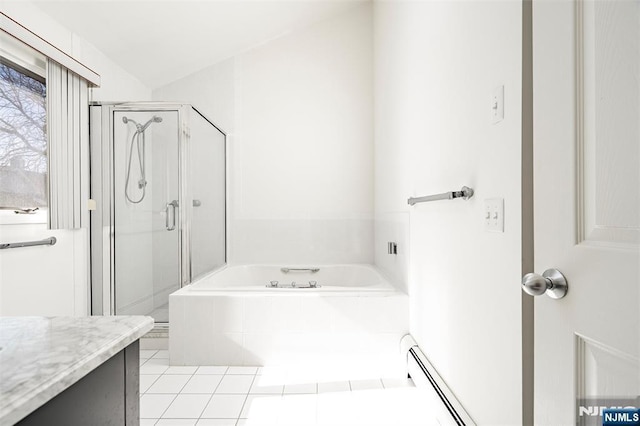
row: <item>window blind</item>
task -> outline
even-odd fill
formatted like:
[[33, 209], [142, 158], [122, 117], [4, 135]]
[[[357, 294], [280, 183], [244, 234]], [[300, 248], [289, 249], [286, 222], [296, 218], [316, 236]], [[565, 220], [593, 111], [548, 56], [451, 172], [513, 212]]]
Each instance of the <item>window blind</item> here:
[[49, 172], [49, 225], [51, 229], [76, 229], [88, 226], [83, 209], [82, 193], [89, 194], [83, 186], [88, 184], [82, 179], [83, 169], [88, 163], [88, 85], [86, 80], [49, 58], [47, 62], [47, 116], [48, 138]]

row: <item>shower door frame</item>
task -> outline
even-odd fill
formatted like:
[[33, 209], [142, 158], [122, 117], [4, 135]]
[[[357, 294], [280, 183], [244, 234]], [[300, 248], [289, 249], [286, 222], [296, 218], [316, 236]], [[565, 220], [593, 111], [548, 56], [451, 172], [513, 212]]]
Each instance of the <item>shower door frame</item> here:
[[[178, 112], [178, 148], [179, 226], [179, 234], [178, 241], [180, 288], [190, 283], [192, 278], [191, 257], [191, 224], [193, 196], [190, 189], [190, 130], [188, 125], [192, 109], [199, 114], [225, 137], [225, 213], [227, 208], [226, 167], [226, 133], [204, 116], [190, 104], [162, 102], [129, 102], [125, 103], [91, 102], [90, 107], [91, 198], [97, 203], [97, 208], [91, 211], [90, 253], [91, 265], [91, 315], [115, 315], [115, 293], [116, 289], [115, 260], [115, 183], [114, 175], [115, 155], [115, 138], [113, 129], [115, 112]], [[160, 331], [169, 327], [169, 322], [156, 322], [155, 330]], [[227, 260], [227, 227], [225, 214], [225, 265]]]

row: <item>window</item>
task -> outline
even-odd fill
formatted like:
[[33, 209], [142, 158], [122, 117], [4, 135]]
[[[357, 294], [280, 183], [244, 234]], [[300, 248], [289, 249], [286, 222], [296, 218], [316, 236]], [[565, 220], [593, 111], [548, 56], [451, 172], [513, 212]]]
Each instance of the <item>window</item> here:
[[46, 208], [48, 203], [47, 190], [47, 174], [48, 166], [46, 116], [46, 87], [44, 78], [6, 61], [1, 61], [0, 66], [0, 209], [25, 212], [29, 209]]

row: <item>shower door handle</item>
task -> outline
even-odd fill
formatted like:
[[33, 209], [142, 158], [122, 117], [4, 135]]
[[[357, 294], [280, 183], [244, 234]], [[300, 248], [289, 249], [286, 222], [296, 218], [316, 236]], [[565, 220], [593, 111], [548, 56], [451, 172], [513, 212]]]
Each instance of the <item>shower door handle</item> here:
[[[167, 231], [171, 231], [175, 230], [176, 224], [176, 209], [178, 205], [178, 201], [177, 200], [173, 200], [172, 202], [166, 204], [166, 212], [165, 223], [166, 229]], [[169, 208], [171, 208], [172, 212], [171, 216], [172, 218], [171, 224], [170, 226], [169, 219]]]

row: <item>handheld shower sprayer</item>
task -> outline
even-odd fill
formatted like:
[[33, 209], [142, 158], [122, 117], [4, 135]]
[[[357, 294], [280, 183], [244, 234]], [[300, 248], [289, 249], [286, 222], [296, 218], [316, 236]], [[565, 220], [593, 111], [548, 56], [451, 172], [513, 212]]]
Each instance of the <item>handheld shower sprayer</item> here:
[[[145, 155], [146, 151], [145, 130], [153, 123], [158, 123], [162, 122], [162, 118], [155, 115], [143, 125], [123, 115], [122, 120], [124, 124], [132, 123], [136, 126], [136, 130], [131, 140], [126, 177], [125, 188], [125, 198], [132, 203], [137, 204], [141, 202], [145, 198], [147, 182], [145, 173], [146, 165], [146, 160]], [[130, 180], [133, 151], [134, 141], [137, 147], [138, 163], [139, 164], [140, 178], [138, 181], [138, 188], [143, 190], [139, 199], [133, 199], [129, 193], [129, 180]]]

